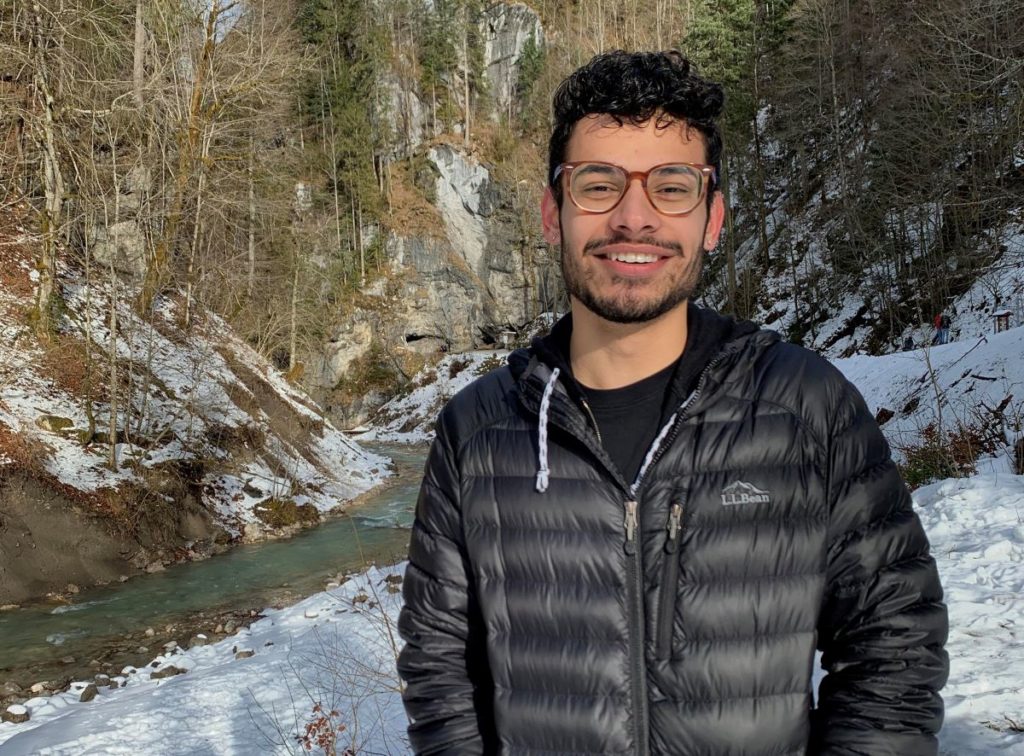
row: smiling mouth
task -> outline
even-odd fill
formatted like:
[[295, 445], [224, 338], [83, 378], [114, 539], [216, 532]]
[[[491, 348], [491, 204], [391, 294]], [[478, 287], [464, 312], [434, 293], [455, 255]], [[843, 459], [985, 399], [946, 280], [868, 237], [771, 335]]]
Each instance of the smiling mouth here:
[[607, 259], [632, 264], [646, 264], [656, 262], [661, 259], [661, 256], [652, 254], [632, 253], [618, 252], [620, 253], [611, 253], [601, 256]]

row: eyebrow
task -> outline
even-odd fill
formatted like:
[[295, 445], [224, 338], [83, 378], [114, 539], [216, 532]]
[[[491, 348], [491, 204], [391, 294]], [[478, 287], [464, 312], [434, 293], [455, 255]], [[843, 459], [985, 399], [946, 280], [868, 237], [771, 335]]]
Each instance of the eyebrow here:
[[596, 163], [585, 164], [584, 164], [577, 169], [582, 169], [581, 172], [592, 173], [612, 174], [620, 171], [611, 165]]
[[690, 173], [694, 170], [690, 166], [682, 164], [668, 164], [659, 167], [659, 172], [674, 173]]

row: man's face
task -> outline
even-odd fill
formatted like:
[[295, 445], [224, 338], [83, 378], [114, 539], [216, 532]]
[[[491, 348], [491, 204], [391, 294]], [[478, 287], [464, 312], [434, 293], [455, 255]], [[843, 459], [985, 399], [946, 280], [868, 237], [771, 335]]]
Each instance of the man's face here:
[[[611, 211], [601, 214], [586, 213], [575, 206], [569, 197], [564, 178], [561, 211], [548, 188], [541, 203], [544, 237], [551, 244], [561, 244], [561, 266], [568, 292], [575, 301], [605, 320], [621, 323], [638, 323], [652, 320], [682, 305], [691, 297], [699, 279], [704, 249], [712, 249], [717, 243], [725, 213], [721, 194], [716, 192], [709, 210], [705, 201], [686, 216], [663, 215], [652, 206], [638, 180], [631, 181], [621, 202]], [[619, 165], [629, 171], [645, 171], [656, 165], [678, 162], [703, 164], [706, 160], [703, 136], [679, 121], [658, 130], [653, 119], [642, 126], [618, 125], [610, 116], [588, 116], [575, 125], [567, 146], [565, 162], [597, 161]]]

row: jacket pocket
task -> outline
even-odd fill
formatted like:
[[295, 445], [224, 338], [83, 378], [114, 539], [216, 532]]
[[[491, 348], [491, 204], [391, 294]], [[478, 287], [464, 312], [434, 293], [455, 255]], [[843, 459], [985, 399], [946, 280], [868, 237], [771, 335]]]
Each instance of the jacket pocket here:
[[667, 535], [664, 547], [664, 566], [659, 598], [658, 619], [656, 642], [656, 659], [666, 660], [671, 657], [671, 642], [675, 616], [678, 591], [679, 561], [678, 549], [680, 541], [683, 505], [681, 500], [671, 506], [667, 526]]

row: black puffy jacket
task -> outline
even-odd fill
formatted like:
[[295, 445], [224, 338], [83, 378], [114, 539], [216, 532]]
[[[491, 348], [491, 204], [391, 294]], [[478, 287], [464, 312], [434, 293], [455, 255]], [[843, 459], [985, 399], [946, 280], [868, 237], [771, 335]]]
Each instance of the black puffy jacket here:
[[[826, 361], [763, 330], [728, 341], [656, 441], [634, 488], [623, 479], [608, 458], [585, 410], [536, 350], [515, 352], [508, 365], [476, 381], [450, 401], [439, 418], [417, 507], [399, 627], [406, 644], [398, 661], [415, 753], [618, 754], [864, 754], [869, 756], [934, 754], [943, 712], [938, 692], [947, 677], [946, 610], [928, 543], [880, 430], [857, 391]], [[814, 706], [811, 675], [817, 648], [828, 671]]]

